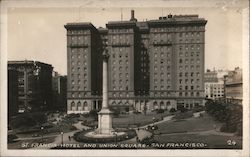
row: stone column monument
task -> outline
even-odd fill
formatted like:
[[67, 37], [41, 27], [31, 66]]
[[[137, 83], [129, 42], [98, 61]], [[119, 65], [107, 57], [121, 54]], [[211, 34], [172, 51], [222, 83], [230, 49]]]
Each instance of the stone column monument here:
[[113, 130], [112, 125], [112, 114], [114, 113], [109, 110], [108, 89], [108, 63], [109, 55], [106, 49], [105, 48], [103, 55], [103, 93], [102, 108], [100, 112], [98, 114], [98, 126], [97, 130], [96, 130], [98, 134], [108, 135], [112, 135]]

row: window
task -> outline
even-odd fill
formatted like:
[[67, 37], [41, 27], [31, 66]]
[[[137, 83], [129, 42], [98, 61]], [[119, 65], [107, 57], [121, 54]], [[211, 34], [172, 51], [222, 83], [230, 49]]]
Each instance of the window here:
[[179, 83], [182, 84], [182, 79], [179, 79]]

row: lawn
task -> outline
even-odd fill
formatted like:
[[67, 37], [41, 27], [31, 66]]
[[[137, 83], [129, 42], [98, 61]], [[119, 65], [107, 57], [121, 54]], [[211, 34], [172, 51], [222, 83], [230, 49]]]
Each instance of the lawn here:
[[[194, 118], [194, 117], [182, 120], [173, 120], [166, 122], [161, 123], [157, 125], [159, 130], [155, 131], [155, 136], [154, 138], [157, 142], [162, 143], [187, 143], [185, 142], [193, 143], [191, 142], [198, 143], [202, 143], [206, 144], [206, 148], [220, 148], [218, 149], [227, 148], [231, 148], [238, 149], [242, 148], [242, 138], [238, 136], [226, 136], [226, 134], [218, 135], [209, 134], [205, 135], [199, 134], [199, 130], [200, 131], [214, 130], [214, 127], [220, 127], [222, 124], [218, 122], [214, 121], [214, 119], [205, 113], [203, 117]], [[237, 142], [236, 143], [235, 145], [231, 145], [227, 143], [229, 140]], [[196, 132], [197, 130], [197, 133], [189, 133], [189, 134], [186, 132]], [[173, 134], [176, 133], [178, 134]]]
[[119, 115], [119, 117], [114, 117], [113, 120], [113, 126], [116, 127], [134, 127], [138, 125], [139, 126], [143, 126], [149, 124], [153, 122], [153, 117], [155, 117], [155, 121], [160, 120], [164, 117], [171, 114], [167, 113], [169, 112], [165, 112], [160, 114], [152, 113], [147, 113], [146, 115], [142, 114], [133, 114], [135, 113], [125, 114]]
[[204, 117], [194, 118], [194, 117], [182, 120], [173, 120], [166, 122], [161, 123], [157, 125], [158, 127], [158, 132], [166, 134], [167, 133], [171, 133], [186, 132], [199, 131], [210, 130], [214, 129], [215, 124], [217, 127], [221, 125], [219, 122], [215, 122], [212, 117], [211, 117], [206, 114], [205, 113]]

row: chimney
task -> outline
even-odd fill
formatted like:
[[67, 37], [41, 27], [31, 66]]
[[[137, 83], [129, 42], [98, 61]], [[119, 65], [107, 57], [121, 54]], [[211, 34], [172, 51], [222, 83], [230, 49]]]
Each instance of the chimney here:
[[131, 19], [134, 19], [134, 10], [131, 10]]
[[134, 10], [131, 10], [131, 17], [130, 21], [135, 21], [136, 23], [137, 20], [134, 16]]

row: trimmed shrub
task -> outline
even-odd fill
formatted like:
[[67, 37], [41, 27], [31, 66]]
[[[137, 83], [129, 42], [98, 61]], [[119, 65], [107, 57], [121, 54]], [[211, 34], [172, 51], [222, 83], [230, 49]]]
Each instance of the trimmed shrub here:
[[8, 143], [14, 142], [14, 140], [18, 138], [15, 134], [9, 134], [8, 137]]
[[90, 131], [83, 131], [75, 133], [73, 137], [76, 141], [80, 142], [89, 143], [108, 143], [117, 142], [130, 139], [136, 136], [136, 134], [135, 130], [131, 129], [130, 130], [126, 130], [124, 135], [121, 135], [116, 137], [100, 138], [93, 138], [85, 136], [86, 133]]
[[174, 108], [172, 108], [168, 111], [171, 113], [176, 112], [176, 109]]
[[159, 109], [155, 111], [158, 113], [164, 113], [164, 109]]

